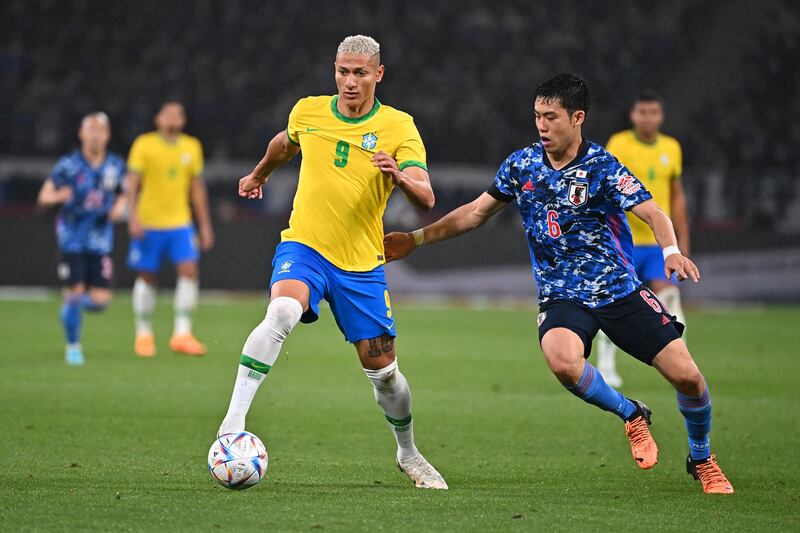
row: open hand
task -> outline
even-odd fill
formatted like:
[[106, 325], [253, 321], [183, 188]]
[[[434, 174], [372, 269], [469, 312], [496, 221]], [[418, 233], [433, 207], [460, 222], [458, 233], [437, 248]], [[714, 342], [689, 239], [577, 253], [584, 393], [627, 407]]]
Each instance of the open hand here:
[[411, 253], [416, 247], [415, 241], [412, 233], [392, 232], [384, 236], [384, 255], [387, 263], [401, 259]]
[[684, 281], [690, 278], [693, 282], [698, 283], [700, 278], [700, 274], [696, 265], [688, 258], [679, 253], [675, 253], [668, 256], [665, 260], [665, 273], [668, 280], [672, 275], [673, 273], [677, 273], [678, 281]]

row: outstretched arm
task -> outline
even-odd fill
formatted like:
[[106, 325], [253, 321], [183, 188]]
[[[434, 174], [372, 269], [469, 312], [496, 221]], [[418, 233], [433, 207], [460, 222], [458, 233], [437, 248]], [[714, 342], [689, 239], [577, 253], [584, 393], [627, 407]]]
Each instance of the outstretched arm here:
[[483, 193], [473, 201], [457, 208], [432, 224], [410, 233], [393, 232], [385, 236], [384, 241], [385, 255], [387, 262], [403, 258], [424, 243], [432, 243], [452, 238], [477, 228], [502, 209], [506, 203], [496, 199], [487, 193]]
[[689, 259], [682, 255], [677, 245], [677, 239], [671, 221], [654, 200], [649, 199], [633, 207], [631, 211], [638, 217], [649, 225], [657, 241], [663, 250], [665, 263], [665, 274], [667, 278], [671, 277], [672, 273], [676, 272], [680, 281], [691, 278], [696, 284], [699, 280], [700, 274], [695, 264]]
[[299, 146], [291, 142], [286, 131], [280, 131], [269, 143], [265, 154], [261, 160], [250, 174], [242, 178], [239, 183], [239, 195], [249, 199], [261, 199], [263, 195], [262, 187], [266, 182], [270, 174], [276, 169], [293, 158], [300, 150]]
[[72, 200], [73, 194], [72, 188], [67, 186], [57, 187], [56, 186], [51, 178], [45, 180], [38, 194], [37, 202], [39, 206], [48, 208], [65, 203], [67, 203]]

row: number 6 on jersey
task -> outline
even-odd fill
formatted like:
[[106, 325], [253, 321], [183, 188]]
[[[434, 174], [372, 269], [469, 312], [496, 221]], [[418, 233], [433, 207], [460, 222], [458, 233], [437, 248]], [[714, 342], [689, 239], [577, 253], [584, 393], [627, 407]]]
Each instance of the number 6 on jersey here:
[[559, 238], [561, 235], [561, 230], [560, 226], [556, 220], [559, 216], [557, 212], [553, 210], [549, 210], [547, 213], [547, 218], [548, 234], [553, 238]]

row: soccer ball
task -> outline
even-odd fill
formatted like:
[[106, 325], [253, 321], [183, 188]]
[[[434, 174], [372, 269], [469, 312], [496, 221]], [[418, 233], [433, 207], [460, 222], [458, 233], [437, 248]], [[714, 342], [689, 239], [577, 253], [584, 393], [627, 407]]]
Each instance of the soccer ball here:
[[262, 441], [254, 434], [245, 431], [238, 433], [231, 433], [219, 436], [211, 446], [208, 456], [208, 468], [213, 478], [223, 486], [230, 489], [239, 490], [248, 488], [258, 484], [266, 472], [268, 464], [268, 456], [266, 448]]

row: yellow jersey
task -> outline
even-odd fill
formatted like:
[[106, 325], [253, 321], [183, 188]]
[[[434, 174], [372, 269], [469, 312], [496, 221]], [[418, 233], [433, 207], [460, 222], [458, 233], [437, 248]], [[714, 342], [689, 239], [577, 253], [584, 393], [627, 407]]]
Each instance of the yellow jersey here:
[[[682, 171], [682, 153], [680, 145], [676, 139], [659, 133], [653, 143], [646, 143], [638, 139], [632, 129], [613, 134], [605, 148], [610, 152], [638, 178], [651, 193], [656, 202], [667, 215], [671, 217], [671, 189], [673, 181], [680, 178]], [[658, 244], [649, 226], [632, 213], [626, 213], [631, 230], [634, 245], [654, 245]]]
[[197, 138], [182, 133], [174, 142], [169, 142], [158, 132], [154, 131], [141, 135], [135, 139], [128, 156], [128, 167], [130, 171], [140, 175], [140, 185], [137, 210], [142, 225], [147, 228], [164, 229], [181, 227], [190, 224], [192, 220], [189, 194], [191, 181], [202, 174], [204, 166], [202, 146]]
[[388, 199], [394, 187], [392, 181], [373, 165], [371, 158], [378, 150], [393, 156], [401, 170], [410, 166], [417, 166], [427, 170], [425, 148], [412, 117], [408, 114], [382, 104], [376, 99], [370, 112], [359, 118], [349, 118], [339, 112], [336, 105], [338, 96], [315, 96], [300, 99], [289, 114], [287, 134], [290, 141], [302, 148], [302, 158], [298, 184], [288, 228], [281, 233], [281, 240], [299, 242], [312, 248], [340, 269], [358, 272], [369, 271], [384, 263], [383, 239], [384, 233], [382, 218]]

